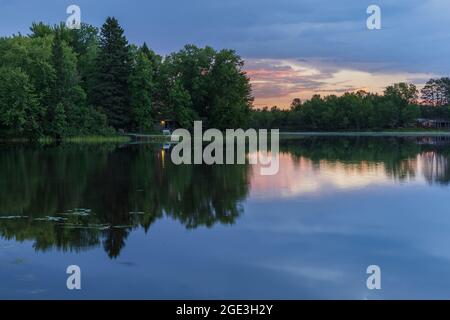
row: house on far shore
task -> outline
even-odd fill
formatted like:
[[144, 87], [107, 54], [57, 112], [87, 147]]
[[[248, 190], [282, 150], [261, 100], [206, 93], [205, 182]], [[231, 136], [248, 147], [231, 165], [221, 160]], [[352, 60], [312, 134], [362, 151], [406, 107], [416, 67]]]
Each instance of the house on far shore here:
[[160, 132], [168, 131], [172, 132], [180, 127], [177, 121], [168, 119], [161, 119], [163, 120], [155, 121], [154, 124], [154, 130]]
[[417, 118], [417, 123], [418, 127], [425, 128], [447, 129], [450, 129], [450, 120], [444, 119], [431, 119], [419, 118], [418, 120]]

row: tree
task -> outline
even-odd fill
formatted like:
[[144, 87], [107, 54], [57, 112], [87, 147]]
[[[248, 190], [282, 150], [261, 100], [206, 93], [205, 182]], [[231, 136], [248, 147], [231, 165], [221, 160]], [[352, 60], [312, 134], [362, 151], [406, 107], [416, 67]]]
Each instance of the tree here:
[[28, 75], [30, 83], [34, 89], [39, 105], [45, 108], [51, 103], [51, 89], [55, 80], [55, 73], [51, 61], [53, 39], [53, 35], [33, 38], [20, 36], [14, 36], [10, 38], [3, 39], [0, 43], [0, 66], [15, 68], [19, 68]]
[[34, 90], [28, 76], [20, 68], [12, 68], [2, 67], [0, 70], [0, 129], [2, 135], [11, 136], [23, 135], [32, 138], [37, 138], [40, 133], [40, 129], [38, 120], [42, 113], [42, 109], [39, 104], [37, 99], [33, 92]]
[[118, 21], [114, 18], [108, 17], [101, 30], [100, 43], [100, 47], [96, 62], [97, 68], [92, 93], [92, 104], [101, 108], [107, 116], [109, 125], [117, 129], [128, 129], [130, 125], [130, 118], [131, 112], [129, 102], [128, 80], [131, 72], [131, 63], [128, 41], [124, 35], [124, 31], [120, 26]]
[[65, 28], [70, 34], [68, 43], [73, 49], [76, 54], [80, 56], [86, 54], [90, 48], [98, 46], [99, 39], [98, 36], [98, 28], [94, 26], [84, 23], [82, 23], [79, 29], [69, 29]]
[[61, 140], [67, 133], [69, 129], [68, 127], [66, 113], [64, 106], [60, 101], [54, 108], [51, 108], [51, 121], [47, 125], [45, 129], [51, 136], [57, 140]]
[[209, 126], [222, 129], [246, 127], [253, 99], [251, 92], [250, 80], [242, 69], [244, 65], [244, 61], [232, 50], [222, 50], [214, 55], [214, 62], [208, 75], [210, 86], [209, 95], [211, 103], [211, 109], [209, 115]]
[[445, 77], [438, 79], [430, 79], [421, 91], [421, 97], [424, 103], [430, 105], [435, 106], [439, 106], [448, 105], [450, 102], [450, 78]]
[[403, 100], [409, 104], [417, 104], [419, 94], [417, 88], [414, 84], [402, 83], [397, 83], [387, 87], [386, 88], [384, 92], [385, 96], [395, 96]]
[[363, 91], [359, 91], [355, 93], [346, 93], [341, 96], [331, 95], [323, 97], [316, 95], [303, 103], [298, 99], [294, 99], [289, 110], [281, 110], [275, 107], [270, 110], [266, 108], [259, 110], [252, 110], [251, 115], [252, 126], [259, 128], [278, 128], [286, 130], [308, 130], [317, 131], [344, 130], [368, 130], [372, 129], [379, 130], [389, 128], [407, 127], [413, 125], [420, 113], [417, 104], [417, 88], [413, 85], [402, 83], [387, 87], [384, 95], [373, 94]]
[[396, 114], [395, 117], [397, 121], [394, 125], [396, 127], [402, 127], [409, 126], [414, 123], [416, 119], [419, 115], [419, 109], [417, 105], [418, 95], [418, 91], [415, 85], [411, 84], [403, 83], [399, 83], [393, 85], [386, 88], [384, 93], [385, 97], [391, 101], [396, 110]]
[[195, 113], [192, 109], [192, 103], [191, 98], [189, 94], [182, 84], [181, 80], [177, 79], [172, 85], [169, 91], [168, 96], [167, 102], [169, 110], [173, 110], [170, 117], [174, 119], [179, 123], [181, 127], [186, 128], [192, 128], [195, 117]]
[[302, 103], [302, 102], [300, 98], [294, 98], [292, 101], [291, 106], [290, 104], [290, 109], [294, 111], [295, 110], [299, 110], [300, 107], [301, 109]]
[[47, 25], [42, 22], [37, 23], [33, 22], [31, 27], [30, 28], [31, 33], [30, 36], [32, 38], [40, 38], [38, 37], [44, 38], [48, 36], [53, 34], [53, 30], [52, 30], [51, 26]]
[[188, 93], [192, 102], [192, 107], [195, 115], [206, 122], [204, 126], [222, 129], [242, 127], [246, 126], [249, 117], [252, 100], [250, 82], [243, 69], [244, 61], [232, 50], [222, 50], [217, 52], [210, 47], [201, 48], [191, 45], [187, 45], [180, 51], [172, 54], [164, 61], [163, 68], [164, 83], [176, 83], [175, 80], [180, 81], [182, 86]]
[[207, 120], [211, 109], [211, 96], [210, 92], [211, 82], [210, 72], [214, 61], [215, 52], [211, 47], [199, 48], [193, 45], [186, 45], [183, 49], [168, 56], [164, 62], [164, 77], [171, 83], [175, 83], [175, 80], [180, 80], [183, 87], [189, 93], [193, 108], [198, 117]]
[[153, 81], [153, 63], [148, 59], [148, 55], [141, 49], [136, 53], [135, 64], [130, 77], [131, 107], [131, 128], [139, 130], [140, 132], [150, 130], [152, 127], [152, 93], [154, 88]]
[[145, 42], [141, 48], [142, 53], [145, 55], [150, 62], [152, 66], [153, 76], [153, 78], [156, 78], [156, 76], [159, 72], [161, 67], [162, 57], [161, 56], [156, 54], [153, 50], [149, 49], [149, 48]]
[[55, 81], [52, 88], [51, 97], [51, 103], [48, 107], [47, 116], [49, 134], [54, 137], [59, 138], [70, 132], [67, 127], [74, 128], [81, 127], [83, 121], [79, 118], [84, 116], [79, 113], [80, 108], [85, 104], [85, 94], [79, 83], [80, 79], [77, 70], [77, 60], [75, 55], [71, 49], [62, 38], [62, 33], [65, 27], [61, 26], [56, 28], [52, 48], [52, 55], [51, 59], [53, 67], [55, 71]]
[[94, 91], [93, 87], [95, 79], [96, 67], [96, 61], [99, 50], [99, 43], [98, 28], [88, 24], [82, 23], [80, 29], [74, 29], [70, 30], [71, 34], [69, 45], [77, 56], [77, 68], [80, 78], [80, 85], [86, 93], [88, 102], [93, 100], [91, 98]]

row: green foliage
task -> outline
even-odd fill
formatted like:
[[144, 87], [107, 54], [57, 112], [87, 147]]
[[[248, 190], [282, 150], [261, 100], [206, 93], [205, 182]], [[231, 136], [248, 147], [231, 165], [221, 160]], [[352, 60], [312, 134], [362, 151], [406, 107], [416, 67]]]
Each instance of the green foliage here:
[[251, 94], [251, 89], [250, 82], [246, 75], [242, 70], [244, 63], [242, 59], [232, 50], [222, 50], [214, 55], [214, 63], [211, 68], [210, 76], [210, 87], [212, 92], [211, 99], [211, 110], [209, 118], [210, 126], [221, 129], [245, 127], [246, 126], [253, 98]]
[[417, 99], [417, 89], [412, 85], [401, 83], [386, 88], [384, 95], [371, 94], [363, 91], [352, 93], [347, 93], [340, 97], [333, 95], [322, 97], [315, 95], [309, 100], [303, 103], [298, 99], [294, 99], [290, 110], [281, 110], [275, 107], [270, 110], [266, 108], [252, 111], [251, 127], [260, 128], [278, 128], [286, 130], [309, 131], [341, 131], [378, 130], [413, 126], [420, 115], [419, 107], [415, 103]]
[[130, 126], [130, 117], [131, 115], [128, 83], [131, 70], [131, 57], [128, 42], [124, 35], [124, 31], [115, 18], [108, 17], [105, 23], [102, 27], [100, 39], [100, 46], [96, 61], [96, 65], [95, 80], [93, 86], [91, 103], [102, 109], [107, 116], [109, 125], [117, 129], [128, 129]]
[[192, 103], [191, 98], [188, 91], [184, 88], [180, 80], [178, 78], [172, 85], [169, 91], [167, 99], [167, 103], [170, 109], [173, 110], [172, 117], [184, 128], [191, 128], [193, 125], [195, 114], [192, 108]]
[[397, 97], [401, 100], [408, 103], [409, 104], [417, 104], [418, 98], [418, 92], [417, 88], [414, 84], [402, 83], [397, 83], [387, 87], [384, 92], [385, 96], [388, 96]]
[[51, 120], [48, 124], [47, 131], [50, 136], [59, 140], [60, 139], [66, 135], [67, 125], [65, 109], [62, 103], [58, 103], [51, 111]]
[[131, 129], [142, 132], [151, 130], [153, 125], [152, 118], [152, 93], [154, 88], [153, 79], [153, 64], [146, 53], [142, 50], [138, 50], [136, 54], [135, 60], [129, 83], [131, 96]]
[[[51, 27], [42, 23], [32, 25], [30, 36], [16, 36], [0, 39], [0, 66], [2, 70], [19, 69], [28, 79], [28, 90], [33, 98], [27, 108], [32, 116], [27, 124], [27, 131], [33, 134], [33, 138], [48, 136], [59, 139], [64, 137], [85, 134], [106, 134], [111, 132], [107, 125], [106, 116], [100, 112], [93, 106], [89, 106], [86, 101], [86, 83], [81, 80], [91, 78], [93, 65], [97, 50], [96, 33], [96, 28], [84, 24], [81, 30], [69, 30], [63, 25]], [[8, 135], [15, 137], [23, 137], [21, 126], [8, 131]], [[4, 74], [5, 78], [11, 74]], [[6, 100], [8, 96], [3, 96]]]
[[430, 79], [421, 91], [422, 96], [421, 97], [424, 103], [428, 105], [435, 106], [442, 106], [450, 104], [450, 78], [445, 77], [438, 79]]
[[437, 119], [450, 120], [450, 106], [446, 105], [447, 106], [437, 106], [423, 105], [421, 106], [420, 107], [420, 113], [422, 118], [429, 119]]
[[[223, 50], [218, 52], [209, 47], [201, 48], [191, 45], [187, 45], [181, 50], [168, 56], [164, 61], [160, 77], [161, 89], [174, 86], [173, 90], [180, 91], [182, 87], [190, 98], [185, 98], [184, 105], [188, 104], [187, 99], [192, 102], [192, 111], [189, 116], [193, 116], [198, 120], [204, 120], [207, 127], [212, 127], [221, 129], [242, 127], [246, 125], [249, 117], [252, 99], [250, 83], [242, 69], [244, 62], [233, 50]], [[161, 114], [176, 114], [175, 105], [166, 99], [173, 99], [174, 92], [168, 92], [162, 97], [161, 105], [155, 110]]]
[[9, 38], [4, 38], [0, 40], [0, 66], [15, 68], [19, 68], [28, 75], [31, 83], [34, 88], [39, 104], [45, 108], [50, 104], [51, 96], [51, 89], [55, 80], [55, 72], [51, 62], [53, 36], [31, 38], [31, 37], [16, 36]]
[[47, 119], [49, 128], [56, 126], [57, 130], [51, 129], [49, 133], [52, 136], [58, 138], [63, 137], [66, 133], [70, 133], [69, 128], [80, 128], [79, 118], [79, 107], [85, 105], [86, 96], [84, 91], [80, 85], [80, 80], [77, 69], [77, 58], [71, 47], [64, 41], [62, 36], [64, 28], [56, 28], [53, 41], [51, 62], [55, 71], [55, 81], [51, 91], [51, 102], [48, 108], [48, 112]]
[[99, 50], [99, 32], [97, 28], [86, 24], [81, 24], [81, 28], [72, 30], [73, 34], [70, 45], [77, 56], [77, 67], [80, 78], [80, 84], [87, 96], [87, 100], [90, 101], [94, 91], [96, 67], [96, 61]]
[[341, 98], [333, 95], [325, 97], [315, 96], [305, 102], [295, 99], [290, 110], [281, 110], [277, 108], [254, 110], [250, 81], [243, 69], [244, 61], [232, 50], [216, 50], [207, 46], [202, 49], [191, 44], [163, 59], [144, 43], [140, 48], [129, 44], [117, 19], [108, 17], [100, 31], [95, 27], [84, 23], [79, 30], [70, 30], [63, 24], [52, 26], [41, 23], [33, 23], [28, 36], [19, 35], [0, 39], [0, 68], [3, 78], [14, 82], [0, 84], [5, 93], [1, 98], [4, 112], [0, 128], [3, 135], [8, 136], [52, 137], [57, 139], [83, 135], [111, 134], [113, 130], [120, 130], [145, 132], [152, 131], [154, 122], [162, 120], [173, 120], [182, 128], [192, 128], [194, 120], [202, 120], [205, 127], [224, 129], [246, 127], [320, 131], [335, 130], [375, 130], [412, 127], [418, 116], [428, 117], [449, 118], [450, 78], [443, 78], [429, 81], [422, 91], [422, 100], [437, 109], [430, 109], [424, 106], [417, 107], [418, 93], [415, 85], [400, 83], [387, 87], [383, 95], [361, 92], [344, 94]]
[[42, 112], [42, 110], [34, 93], [34, 89], [29, 79], [28, 75], [18, 68], [10, 68], [2, 67], [0, 70], [0, 131], [2, 136], [24, 135], [35, 139], [39, 134], [38, 120]]
[[52, 29], [49, 25], [45, 24], [42, 22], [37, 23], [33, 22], [31, 27], [30, 28], [30, 33], [31, 31], [30, 37], [33, 38], [44, 38], [53, 34], [53, 30]]

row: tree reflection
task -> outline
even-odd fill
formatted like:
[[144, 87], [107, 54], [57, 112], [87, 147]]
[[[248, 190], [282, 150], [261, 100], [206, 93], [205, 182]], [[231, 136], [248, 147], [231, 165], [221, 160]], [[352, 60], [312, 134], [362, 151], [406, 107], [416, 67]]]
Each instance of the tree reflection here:
[[232, 224], [242, 213], [241, 203], [248, 195], [249, 169], [247, 165], [220, 166], [176, 166], [172, 164], [166, 152], [152, 145], [130, 146], [125, 147], [64, 145], [59, 147], [35, 148], [20, 146], [3, 147], [0, 157], [0, 189], [0, 234], [5, 238], [19, 241], [34, 240], [35, 249], [44, 251], [53, 248], [74, 251], [84, 250], [101, 244], [110, 257], [117, 257], [125, 245], [126, 239], [133, 229], [143, 227], [147, 233], [155, 221], [164, 217], [171, 217], [191, 229], [201, 226], [211, 227], [217, 223]]
[[450, 137], [368, 137], [361, 136], [357, 137], [310, 137], [281, 140], [281, 150], [289, 153], [296, 158], [304, 157], [310, 159], [318, 166], [321, 160], [333, 163], [340, 163], [344, 165], [353, 165], [358, 164], [371, 167], [382, 164], [387, 174], [394, 179], [400, 181], [413, 178], [420, 172], [429, 184], [450, 185]]
[[[250, 165], [196, 166], [174, 166], [170, 159], [170, 152], [155, 145], [68, 145], [41, 147], [18, 145], [2, 146], [0, 158], [0, 234], [3, 238], [18, 241], [32, 240], [36, 250], [45, 251], [54, 248], [65, 251], [81, 251], [101, 246], [111, 258], [118, 257], [126, 244], [127, 237], [134, 229], [141, 228], [149, 232], [156, 221], [167, 218], [177, 221], [189, 229], [212, 227], [217, 224], [232, 225], [243, 213], [242, 202], [248, 197], [251, 174]], [[363, 169], [382, 165], [389, 176], [400, 181], [420, 175], [430, 184], [450, 185], [450, 147], [448, 139], [349, 137], [331, 138], [317, 137], [282, 140], [281, 150], [295, 159], [305, 158], [313, 162], [319, 171], [322, 161], [333, 164], [359, 166]]]

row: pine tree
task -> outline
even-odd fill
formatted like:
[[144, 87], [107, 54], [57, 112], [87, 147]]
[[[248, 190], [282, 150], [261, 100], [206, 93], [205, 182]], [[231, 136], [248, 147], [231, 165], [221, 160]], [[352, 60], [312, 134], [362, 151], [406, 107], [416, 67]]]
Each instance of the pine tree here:
[[144, 43], [140, 50], [147, 57], [150, 62], [152, 66], [153, 76], [153, 78], [156, 78], [158, 71], [159, 73], [160, 66], [162, 62], [162, 57], [149, 48], [145, 42]]
[[46, 122], [45, 129], [46, 127], [46, 133], [58, 139], [64, 136], [66, 122], [65, 121], [66, 117], [64, 108], [64, 104], [67, 100], [66, 73], [64, 62], [64, 52], [63, 43], [60, 30], [56, 28], [53, 43], [51, 60], [55, 73], [55, 81], [53, 84], [51, 92], [51, 102], [47, 109]]
[[152, 117], [151, 119], [152, 107], [153, 77], [152, 63], [148, 59], [146, 54], [141, 50], [139, 50], [136, 55], [136, 59], [134, 68], [130, 77], [130, 83], [131, 100], [130, 98], [132, 112], [131, 127], [133, 130], [137, 130], [141, 132], [150, 130], [152, 126]]
[[66, 72], [64, 64], [64, 51], [61, 36], [59, 29], [55, 31], [52, 49], [52, 64], [55, 71], [55, 81], [53, 86], [52, 95], [51, 99], [55, 107], [62, 100], [64, 100], [65, 92]]
[[80, 125], [78, 109], [79, 111], [85, 102], [85, 94], [80, 85], [80, 79], [77, 69], [77, 61], [76, 56], [72, 50], [63, 39], [62, 34], [65, 30], [64, 26], [60, 26], [55, 29], [55, 33], [53, 42], [51, 62], [55, 72], [55, 80], [51, 92], [51, 103], [48, 108], [47, 117], [49, 134], [57, 138], [60, 138], [70, 131], [75, 132]]
[[101, 30], [100, 43], [100, 49], [96, 61], [97, 68], [95, 80], [93, 86], [92, 99], [91, 103], [96, 106], [101, 108], [107, 116], [109, 125], [117, 129], [128, 129], [130, 125], [130, 116], [131, 112], [129, 102], [129, 96], [128, 81], [131, 69], [129, 45], [123, 30], [115, 18], [108, 17]]

